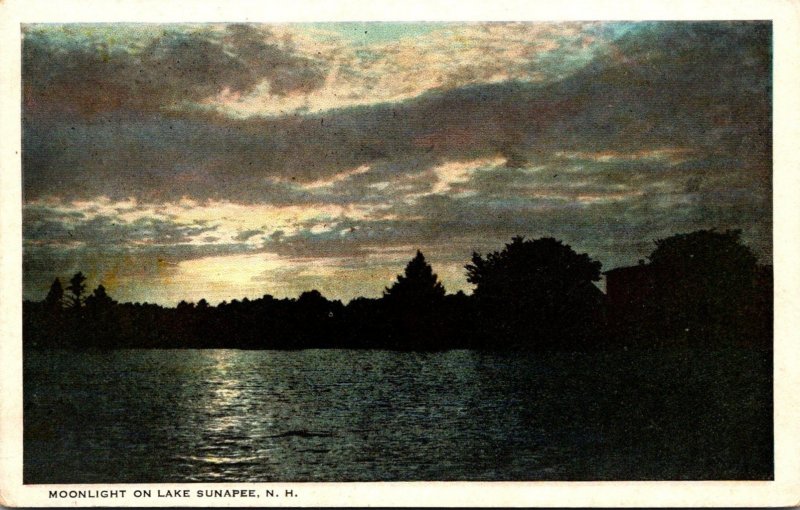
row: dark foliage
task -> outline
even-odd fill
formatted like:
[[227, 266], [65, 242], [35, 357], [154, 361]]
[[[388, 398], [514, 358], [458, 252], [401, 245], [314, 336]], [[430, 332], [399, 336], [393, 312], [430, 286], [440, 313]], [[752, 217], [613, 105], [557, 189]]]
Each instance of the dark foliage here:
[[427, 263], [423, 254], [418, 250], [415, 257], [408, 263], [403, 274], [397, 276], [396, 281], [391, 287], [385, 289], [384, 296], [388, 302], [422, 307], [432, 305], [441, 301], [445, 294], [445, 289], [438, 279], [437, 275], [433, 273], [431, 266]]
[[740, 242], [741, 231], [718, 232], [711, 230], [702, 230], [693, 233], [677, 235], [656, 241], [656, 248], [650, 256], [651, 265], [657, 270], [660, 295], [656, 301], [661, 308], [662, 321], [656, 325], [672, 335], [684, 335], [687, 342], [698, 342], [705, 343], [713, 339], [734, 340], [733, 336], [753, 335], [758, 316], [754, 315], [757, 298], [756, 276], [758, 272], [757, 259], [749, 249]]
[[58, 312], [62, 308], [64, 299], [64, 292], [59, 278], [56, 278], [52, 284], [46, 297], [44, 303], [47, 309], [53, 312]]
[[417, 350], [439, 349], [448, 347], [445, 340], [449, 326], [443, 307], [445, 289], [421, 252], [417, 251], [416, 255], [407, 265], [403, 274], [397, 275], [395, 283], [384, 291], [385, 318], [388, 322], [390, 335], [386, 339], [385, 348], [409, 348]]
[[[655, 241], [656, 248], [649, 257], [650, 264], [642, 263], [636, 270], [639, 274], [636, 284], [641, 290], [636, 303], [629, 299], [613, 309], [621, 316], [617, 322], [622, 328], [616, 336], [635, 339], [650, 336], [653, 342], [665, 342], [682, 345], [704, 345], [765, 344], [771, 336], [772, 320], [772, 276], [770, 266], [758, 266], [756, 256], [740, 241], [741, 232], [737, 230], [718, 232], [711, 230], [702, 230], [691, 233], [676, 235]], [[613, 298], [613, 283], [609, 274], [609, 295]]]
[[468, 281], [476, 285], [474, 296], [479, 304], [485, 341], [500, 342], [516, 347], [532, 344], [541, 347], [572, 347], [577, 342], [588, 342], [602, 330], [601, 317], [602, 295], [592, 282], [600, 279], [601, 263], [593, 260], [587, 254], [577, 254], [570, 246], [552, 238], [526, 240], [522, 237], [515, 237], [502, 251], [490, 253], [484, 258], [474, 252], [471, 264], [466, 266]]
[[83, 302], [83, 296], [86, 288], [85, 283], [86, 277], [81, 272], [77, 272], [70, 280], [70, 285], [66, 288], [71, 293], [68, 297], [69, 301], [73, 309], [79, 309]]

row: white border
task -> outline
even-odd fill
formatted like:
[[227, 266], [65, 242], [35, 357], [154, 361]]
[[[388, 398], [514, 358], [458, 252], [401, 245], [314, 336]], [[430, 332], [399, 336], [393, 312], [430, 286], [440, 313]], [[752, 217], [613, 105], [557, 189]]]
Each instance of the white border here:
[[[0, 349], [0, 504], [10, 506], [255, 506], [267, 504], [278, 506], [580, 506], [667, 507], [690, 506], [800, 506], [800, 377], [800, 351], [795, 344], [800, 330], [798, 241], [800, 218], [796, 204], [800, 187], [799, 141], [800, 95], [798, 65], [800, 61], [800, 2], [789, 0], [765, 0], [745, 2], [684, 0], [655, 1], [563, 0], [559, 2], [514, 0], [400, 0], [335, 2], [328, 0], [299, 0], [275, 3], [250, 0], [178, 1], [158, 0], [0, 0], [0, 151]], [[320, 21], [388, 21], [573, 20], [635, 20], [756, 19], [774, 21], [774, 256], [776, 304], [775, 379], [775, 481], [763, 482], [441, 482], [212, 484], [22, 486], [21, 264], [20, 99], [20, 22], [176, 22], [242, 21], [261, 22]], [[145, 487], [190, 489], [251, 487], [260, 489], [293, 490], [299, 497], [268, 499], [96, 499], [90, 500], [48, 499], [49, 489], [110, 489], [133, 491]]]

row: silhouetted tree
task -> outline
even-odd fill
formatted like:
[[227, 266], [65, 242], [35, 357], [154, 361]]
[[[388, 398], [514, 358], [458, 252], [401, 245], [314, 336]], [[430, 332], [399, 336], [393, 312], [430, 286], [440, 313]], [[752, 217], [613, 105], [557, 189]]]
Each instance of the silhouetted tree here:
[[104, 286], [100, 284], [85, 300], [85, 305], [87, 326], [85, 342], [95, 347], [108, 348], [120, 346], [124, 344], [120, 334], [120, 326], [116, 311], [116, 302], [107, 294]]
[[748, 334], [754, 320], [753, 306], [758, 300], [755, 285], [758, 268], [756, 257], [750, 249], [741, 243], [741, 230], [729, 230], [722, 232], [711, 230], [699, 230], [686, 234], [679, 234], [655, 241], [656, 247], [649, 258], [651, 267], [657, 280], [658, 296], [655, 306], [659, 308], [660, 316], [658, 327], [664, 329], [667, 335], [683, 335], [688, 343], [729, 340]]
[[64, 292], [59, 278], [55, 278], [51, 285], [47, 295], [42, 303], [31, 303], [27, 301], [23, 303], [23, 334], [26, 346], [33, 347], [54, 346], [66, 344], [68, 339], [64, 337], [64, 323], [66, 318], [63, 310], [64, 302]]
[[186, 346], [197, 337], [197, 323], [194, 312], [195, 305], [182, 299], [178, 304], [173, 313], [173, 319], [168, 326], [169, 328], [171, 345], [178, 347]]
[[397, 276], [396, 281], [392, 286], [385, 289], [384, 296], [388, 302], [394, 302], [428, 304], [441, 300], [445, 294], [445, 289], [438, 279], [437, 275], [433, 273], [432, 268], [426, 261], [424, 255], [418, 250], [415, 257], [408, 263], [403, 274]]
[[337, 340], [341, 338], [340, 327], [344, 307], [340, 301], [330, 301], [316, 290], [302, 292], [293, 306], [293, 314], [296, 325], [297, 339], [310, 346], [317, 347], [326, 347], [335, 346]]
[[69, 298], [70, 303], [73, 308], [78, 309], [82, 306], [84, 293], [86, 288], [85, 284], [86, 278], [81, 272], [77, 272], [70, 280], [70, 285], [66, 288], [71, 294]]
[[686, 234], [679, 234], [655, 241], [656, 247], [649, 257], [650, 263], [655, 267], [669, 269], [675, 278], [686, 276], [712, 278], [716, 281], [735, 282], [750, 282], [757, 266], [757, 258], [750, 249], [741, 242], [741, 230], [727, 230], [723, 233], [712, 230], [700, 230]]
[[178, 303], [178, 304], [176, 308], [178, 311], [194, 310], [194, 305], [193, 303], [189, 303], [184, 300], [183, 300]]
[[297, 303], [303, 307], [316, 308], [324, 308], [328, 305], [328, 300], [317, 290], [303, 291], [298, 298]]
[[475, 252], [472, 257], [472, 264], [466, 265], [468, 281], [476, 285], [475, 295], [489, 297], [522, 296], [528, 299], [542, 297], [542, 291], [548, 294], [558, 291], [563, 292], [575, 287], [600, 279], [601, 262], [594, 261], [586, 254], [578, 254], [569, 246], [553, 238], [544, 238], [526, 241], [523, 236], [517, 236], [501, 251], [487, 254], [485, 259]]
[[46, 308], [51, 311], [60, 311], [63, 305], [64, 292], [59, 278], [55, 278], [44, 301]]
[[219, 324], [215, 323], [215, 311], [209, 304], [205, 298], [201, 298], [195, 307], [193, 313], [193, 324], [195, 331], [194, 336], [187, 341], [196, 342], [198, 346], [205, 348], [217, 347], [220, 345], [215, 345], [219, 338], [219, 333], [220, 329]]
[[592, 327], [597, 327], [593, 320], [601, 298], [599, 290], [591, 283], [600, 279], [601, 262], [592, 260], [587, 254], [578, 254], [569, 246], [553, 238], [530, 240], [517, 236], [500, 251], [487, 254], [485, 258], [474, 252], [471, 264], [467, 265], [467, 280], [476, 285], [474, 295], [492, 340], [518, 346], [535, 344], [542, 346], [571, 337], [590, 335]]
[[363, 297], [357, 297], [349, 302], [345, 309], [345, 315], [344, 326], [347, 339], [347, 347], [360, 348], [376, 347], [385, 345], [393, 325], [389, 324], [385, 299], [375, 299]]
[[101, 283], [93, 292], [92, 294], [85, 299], [85, 304], [87, 308], [102, 310], [107, 309], [114, 305], [115, 301], [109, 297], [104, 286]]
[[444, 318], [441, 313], [445, 289], [419, 249], [414, 258], [407, 264], [403, 274], [398, 275], [394, 284], [385, 289], [382, 301], [389, 324], [382, 346], [394, 349], [441, 349], [442, 323]]

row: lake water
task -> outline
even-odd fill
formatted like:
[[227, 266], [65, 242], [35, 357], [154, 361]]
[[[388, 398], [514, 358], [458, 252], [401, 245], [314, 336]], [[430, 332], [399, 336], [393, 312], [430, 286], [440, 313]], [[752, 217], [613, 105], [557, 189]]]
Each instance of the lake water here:
[[90, 483], [117, 482], [463, 480], [710, 479], [767, 479], [772, 477], [771, 364], [769, 353], [750, 352], [564, 353], [528, 354], [453, 351], [434, 353], [333, 350], [277, 351], [202, 350], [120, 350], [105, 352], [35, 351], [25, 353], [24, 477], [26, 483]]

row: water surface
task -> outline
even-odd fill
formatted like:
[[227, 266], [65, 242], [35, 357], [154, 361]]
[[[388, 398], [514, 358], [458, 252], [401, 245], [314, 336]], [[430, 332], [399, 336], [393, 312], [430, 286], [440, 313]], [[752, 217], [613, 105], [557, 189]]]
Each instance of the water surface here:
[[38, 351], [26, 352], [24, 472], [25, 483], [253, 481], [498, 480], [675, 479], [731, 479], [772, 477], [771, 389], [770, 362], [767, 353], [729, 351], [716, 353], [543, 353], [529, 355], [459, 351], [432, 353], [342, 350], [269, 351], [210, 350], [121, 350], [104, 352]]

